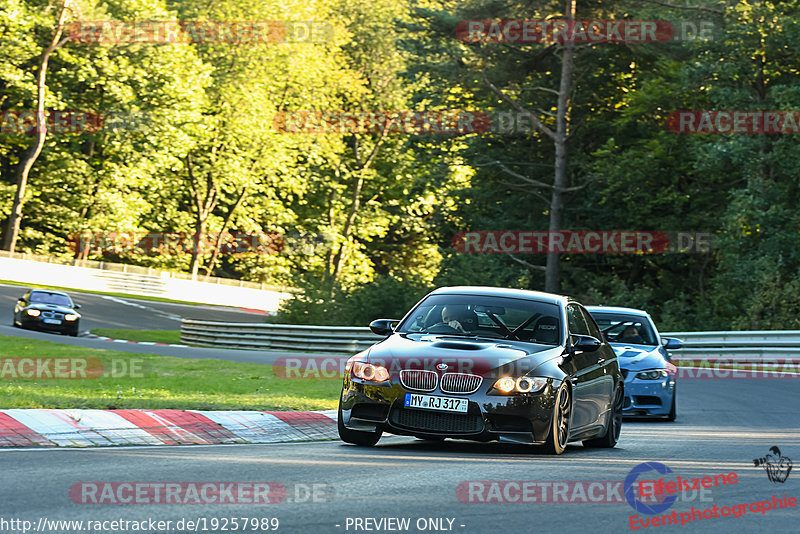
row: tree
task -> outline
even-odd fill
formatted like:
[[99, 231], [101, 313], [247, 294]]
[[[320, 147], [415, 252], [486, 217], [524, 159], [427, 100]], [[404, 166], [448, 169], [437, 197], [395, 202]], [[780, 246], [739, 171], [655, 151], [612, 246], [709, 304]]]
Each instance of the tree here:
[[62, 40], [62, 35], [69, 13], [73, 8], [73, 0], [61, 0], [54, 23], [52, 39], [42, 54], [39, 64], [36, 79], [36, 124], [33, 142], [20, 160], [18, 165], [16, 181], [17, 185], [12, 208], [8, 219], [3, 241], [3, 249], [13, 252], [15, 249], [22, 217], [29, 174], [34, 164], [42, 151], [47, 133], [47, 124], [45, 110], [45, 104], [47, 88], [46, 81], [49, 61], [51, 56], [67, 39]]

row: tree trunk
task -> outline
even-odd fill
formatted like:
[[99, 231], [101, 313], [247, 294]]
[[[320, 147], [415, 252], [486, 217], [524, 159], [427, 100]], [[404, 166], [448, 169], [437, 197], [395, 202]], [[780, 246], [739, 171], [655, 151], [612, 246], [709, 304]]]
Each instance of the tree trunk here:
[[224, 219], [223, 224], [216, 236], [214, 244], [214, 248], [211, 259], [207, 267], [203, 267], [206, 271], [206, 280], [209, 279], [218, 259], [221, 246], [221, 241], [235, 212], [239, 207], [245, 198], [248, 188], [248, 184], [245, 184], [242, 189], [235, 202]]
[[3, 242], [3, 249], [13, 252], [15, 249], [21, 223], [28, 178], [31, 169], [41, 152], [45, 141], [47, 130], [45, 111], [46, 85], [46, 76], [49, 59], [52, 54], [60, 45], [68, 9], [69, 0], [63, 0], [52, 40], [42, 56], [37, 76], [37, 115], [35, 139], [29, 148], [20, 160], [17, 171], [17, 186], [11, 213], [8, 220]]
[[190, 187], [192, 191], [195, 211], [195, 232], [192, 238], [192, 249], [190, 267], [190, 271], [192, 276], [192, 280], [196, 280], [199, 269], [201, 253], [200, 249], [205, 235], [206, 222], [216, 206], [218, 198], [217, 193], [217, 186], [210, 172], [206, 170], [206, 187], [204, 195], [201, 191], [199, 183], [196, 178], [193, 167], [191, 155], [187, 155], [186, 164]]
[[333, 264], [330, 279], [330, 293], [332, 298], [335, 286], [341, 274], [346, 256], [346, 248], [349, 243], [360, 206], [365, 174], [374, 161], [384, 141], [391, 123], [387, 120], [383, 126], [379, 137], [366, 159], [362, 162], [360, 150], [361, 147], [357, 135], [353, 140], [353, 145], [356, 174], [356, 180], [354, 184], [349, 213], [343, 229], [343, 241], [333, 259]]
[[[550, 233], [562, 230], [564, 202], [563, 195], [567, 185], [568, 157], [569, 119], [570, 93], [572, 86], [572, 77], [574, 54], [574, 44], [567, 39], [563, 44], [561, 75], [556, 118], [555, 142], [555, 164], [554, 179], [551, 197], [549, 227]], [[560, 257], [558, 253], [547, 253], [545, 280], [545, 291], [556, 293], [560, 292]], [[566, 0], [566, 9], [565, 18], [569, 21], [574, 21], [576, 12], [576, 0]]]

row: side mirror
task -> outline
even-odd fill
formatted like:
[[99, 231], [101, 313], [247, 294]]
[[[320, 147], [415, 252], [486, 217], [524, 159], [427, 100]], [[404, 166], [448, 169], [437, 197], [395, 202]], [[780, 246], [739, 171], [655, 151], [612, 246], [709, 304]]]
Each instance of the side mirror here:
[[599, 340], [591, 336], [583, 335], [572, 335], [573, 341], [572, 347], [576, 350], [584, 352], [593, 352], [597, 350], [603, 343]]
[[77, 309], [76, 310], [81, 308], [81, 305], [77, 303], [73, 303], [74, 305], [73, 304], [73, 309]]
[[375, 334], [381, 336], [387, 336], [393, 333], [393, 329], [392, 324], [400, 321], [396, 319], [378, 319], [373, 321], [369, 325], [370, 330]]
[[682, 340], [675, 338], [664, 337], [666, 338], [662, 338], [662, 344], [666, 350], [675, 350], [683, 348]]

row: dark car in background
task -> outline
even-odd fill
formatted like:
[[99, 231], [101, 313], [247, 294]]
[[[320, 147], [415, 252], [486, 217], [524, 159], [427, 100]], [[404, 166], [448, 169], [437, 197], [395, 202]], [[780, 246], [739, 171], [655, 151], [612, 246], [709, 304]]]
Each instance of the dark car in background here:
[[603, 339], [599, 328], [584, 307], [567, 297], [530, 291], [485, 287], [451, 287], [437, 289], [422, 299], [402, 320], [380, 319], [369, 324], [373, 332], [386, 338], [348, 360], [339, 404], [338, 425], [340, 438], [347, 443], [370, 446], [378, 442], [383, 432], [436, 440], [447, 438], [524, 443], [544, 446], [545, 453], [562, 454], [568, 442], [581, 441], [588, 447], [615, 447], [620, 434], [624, 393], [623, 381], [614, 351]]
[[631, 308], [596, 306], [586, 307], [599, 325], [606, 339], [616, 352], [625, 382], [624, 415], [630, 417], [664, 418], [672, 422], [677, 417], [676, 368], [670, 361], [668, 350], [680, 349], [682, 345], [680, 339], [661, 337], [650, 315], [645, 311]]
[[31, 289], [19, 298], [15, 306], [12, 325], [17, 327], [56, 332], [73, 336], [78, 336], [81, 315], [75, 310], [81, 308], [64, 292], [41, 289]]

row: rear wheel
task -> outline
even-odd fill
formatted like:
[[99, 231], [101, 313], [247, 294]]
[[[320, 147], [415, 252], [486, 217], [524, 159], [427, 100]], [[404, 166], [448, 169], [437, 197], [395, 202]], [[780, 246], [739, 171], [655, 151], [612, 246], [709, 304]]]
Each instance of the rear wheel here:
[[676, 390], [674, 390], [672, 399], [671, 408], [669, 413], [667, 417], [667, 421], [675, 421], [676, 417], [676, 398], [677, 394]]
[[382, 435], [382, 431], [370, 432], [365, 432], [348, 429], [343, 425], [342, 417], [341, 400], [339, 405], [337, 421], [338, 433], [341, 440], [347, 443], [363, 446], [373, 446], [378, 442]]
[[569, 438], [572, 405], [570, 392], [569, 388], [565, 382], [560, 386], [556, 395], [555, 403], [553, 411], [550, 433], [544, 447], [545, 453], [558, 455], [562, 454], [566, 448]]
[[624, 396], [622, 387], [618, 387], [615, 394], [612, 410], [605, 434], [600, 437], [584, 441], [583, 444], [587, 447], [610, 448], [615, 447], [621, 433], [623, 404], [624, 400]]

